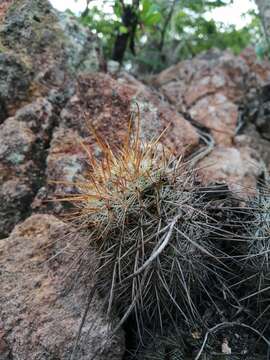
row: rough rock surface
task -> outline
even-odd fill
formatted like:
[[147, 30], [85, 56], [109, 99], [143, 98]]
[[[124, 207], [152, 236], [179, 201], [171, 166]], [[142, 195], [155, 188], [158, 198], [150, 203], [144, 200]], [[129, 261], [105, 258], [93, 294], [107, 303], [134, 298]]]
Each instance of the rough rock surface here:
[[[248, 189], [250, 185], [254, 185], [258, 176], [262, 170], [259, 158], [266, 152], [267, 144], [257, 147], [247, 133], [244, 147], [236, 140], [238, 135], [245, 130], [246, 120], [243, 120], [240, 104], [248, 103], [260, 89], [270, 83], [270, 63], [257, 60], [253, 50], [247, 49], [239, 56], [235, 56], [228, 52], [222, 52], [214, 50], [201, 55], [190, 61], [184, 61], [162, 72], [151, 81], [175, 107], [195, 124], [211, 135], [214, 143], [217, 147], [204, 158], [198, 165], [205, 182], [209, 182], [222, 180], [230, 184], [236, 181], [239, 187]], [[256, 106], [264, 110], [264, 114], [258, 114], [256, 124], [260, 124], [262, 129], [267, 129], [267, 115], [269, 111], [267, 106]], [[255, 155], [251, 148], [258, 151]], [[248, 164], [252, 161], [252, 169]]]
[[[51, 215], [33, 215], [13, 230], [10, 237], [0, 242], [1, 283], [0, 302], [0, 312], [1, 316], [0, 329], [0, 358], [12, 353], [12, 360], [18, 360], [29, 359], [33, 360], [42, 359], [66, 360], [70, 358], [79, 326], [81, 317], [86, 305], [85, 292], [76, 287], [64, 295], [65, 276], [70, 266], [70, 257], [77, 248], [72, 248], [71, 244], [63, 251], [67, 241], [66, 234], [67, 230], [66, 225]], [[82, 334], [82, 340], [78, 348], [76, 359], [90, 359], [97, 352], [97, 359], [101, 360], [110, 359], [114, 360], [121, 359], [124, 351], [124, 342], [123, 333], [120, 331], [109, 340], [107, 340], [112, 331], [110, 325], [101, 311], [103, 301], [96, 297], [90, 308]], [[83, 242], [78, 239], [76, 244]], [[92, 265], [95, 262], [93, 254]], [[103, 351], [99, 350], [102, 344]]]
[[256, 183], [261, 171], [258, 165], [258, 155], [248, 147], [226, 147], [218, 146], [206, 157], [197, 164], [198, 171], [206, 185], [211, 182], [218, 182], [216, 183], [226, 182], [233, 191], [238, 194], [250, 194], [254, 192], [256, 188]]
[[14, 226], [18, 221], [25, 218], [29, 213], [29, 208], [36, 191], [41, 186], [44, 171], [43, 166], [46, 150], [50, 137], [50, 132], [56, 120], [56, 116], [53, 111], [53, 107], [50, 102], [43, 98], [39, 98], [34, 102], [18, 110], [14, 117], [8, 118], [0, 127], [0, 201], [2, 205], [0, 209], [0, 237], [7, 236]]
[[[76, 130], [61, 125], [58, 129], [60, 112], [74, 91], [77, 73], [90, 73], [100, 69], [99, 49], [97, 40], [88, 30], [84, 29], [72, 18], [54, 11], [48, 1], [17, 0], [1, 3], [0, 14], [1, 19], [0, 32], [0, 209], [0, 238], [7, 237], [17, 223], [31, 215], [31, 204], [35, 197], [36, 211], [49, 208], [48, 203], [43, 201], [62, 191], [61, 187], [50, 184], [47, 180], [72, 180], [82, 171], [79, 156], [82, 152], [78, 144], [74, 145]], [[65, 247], [65, 231], [63, 223], [52, 216], [44, 215], [36, 215], [29, 218], [15, 229], [10, 236], [0, 241], [1, 284], [0, 297], [0, 359], [37, 359], [69, 359], [72, 351], [86, 301], [85, 292], [80, 288], [66, 294], [62, 293], [66, 287], [62, 280], [71, 263], [70, 253], [60, 254], [52, 261], [48, 260]], [[97, 359], [121, 359], [124, 351], [124, 336], [121, 331], [108, 341], [106, 336], [111, 334], [111, 325], [102, 313], [102, 300], [96, 298], [91, 307], [83, 332], [82, 340], [78, 349], [78, 359], [89, 359], [97, 351]], [[42, 188], [45, 194], [41, 200], [36, 194], [42, 194]], [[53, 209], [55, 214], [57, 210], [56, 204]]]
[[[71, 17], [54, 11], [47, 0], [5, 0], [0, 5], [0, 239], [0, 261], [1, 265], [0, 312], [0, 360], [44, 359], [48, 360], [67, 359], [70, 354], [85, 301], [79, 290], [64, 295], [61, 291], [64, 284], [62, 280], [70, 262], [71, 248], [58, 255], [58, 251], [66, 245], [65, 226], [51, 214], [62, 214], [64, 205], [54, 200], [64, 193], [71, 193], [75, 190], [69, 183], [82, 177], [86, 169], [86, 155], [80, 144], [88, 145], [97, 157], [102, 156], [95, 137], [89, 128], [94, 127], [100, 135], [115, 148], [125, 139], [131, 112], [140, 111], [141, 137], [147, 140], [157, 137], [167, 127], [161, 141], [176, 154], [183, 153], [188, 156], [200, 152], [196, 165], [205, 184], [216, 182], [226, 182], [234, 192], [248, 192], [256, 183], [261, 171], [260, 160], [264, 160], [270, 171], [269, 85], [270, 81], [270, 63], [257, 60], [252, 51], [247, 50], [238, 56], [225, 52], [213, 51], [180, 63], [156, 75], [150, 87], [125, 72], [112, 76], [98, 71], [103, 70], [97, 39]], [[84, 330], [85, 342], [80, 344], [80, 359], [87, 359], [103, 341], [110, 324], [103, 318], [101, 300], [96, 297]], [[119, 334], [105, 346], [105, 353], [99, 355], [99, 359], [120, 359], [124, 350], [123, 333]], [[209, 140], [213, 140], [212, 147], [207, 147]], [[92, 321], [97, 325], [90, 331]], [[256, 114], [252, 112], [254, 108], [259, 109]], [[80, 238], [77, 245], [85, 240]]]
[[63, 194], [70, 194], [74, 193], [74, 186], [72, 186], [72, 182], [82, 180], [82, 177], [87, 169], [87, 162], [86, 153], [82, 147], [82, 143], [85, 145], [90, 146], [89, 142], [81, 137], [76, 130], [60, 127], [55, 130], [51, 142], [49, 152], [46, 161], [46, 181], [42, 187], [39, 190], [32, 204], [32, 209], [39, 212], [45, 211], [53, 212], [55, 215], [61, 213], [68, 204], [61, 201], [59, 201], [63, 196]]
[[234, 137], [238, 118], [238, 107], [225, 96], [221, 93], [217, 93], [204, 97], [197, 101], [195, 105], [191, 108], [189, 112], [192, 118], [197, 122], [201, 124], [210, 130], [216, 143], [222, 145], [231, 145]]
[[206, 96], [219, 92], [223, 93], [226, 97], [232, 101], [240, 100], [245, 93], [246, 89], [246, 82], [249, 72], [249, 68], [243, 57], [236, 57], [228, 52], [222, 52], [214, 50], [199, 56], [190, 61], [188, 60], [181, 62], [160, 73], [154, 80], [155, 84], [159, 86], [172, 103], [174, 103], [180, 111], [185, 111], [193, 106], [197, 101]]
[[30, 211], [30, 205], [37, 192], [43, 185], [47, 152], [54, 128], [57, 124], [60, 111], [74, 91], [75, 75], [79, 72], [87, 72], [96, 71], [100, 69], [99, 47], [97, 39], [86, 29], [81, 26], [72, 17], [55, 11], [48, 1], [35, 0], [14, 0], [1, 3], [0, 48], [0, 192], [0, 200], [2, 204], [0, 211], [0, 237], [7, 236], [17, 222], [29, 215]]
[[161, 140], [162, 142], [176, 154], [181, 153], [187, 154], [193, 151], [199, 143], [199, 136], [196, 130], [184, 116], [175, 110], [175, 107], [170, 105], [163, 96], [152, 88], [146, 86], [127, 73], [122, 73], [118, 80], [121, 84], [125, 84], [131, 88], [134, 92], [132, 99], [133, 103], [132, 109], [137, 112], [139, 108], [142, 136], [147, 141], [152, 140], [158, 137], [162, 131], [167, 130]]
[[10, 107], [16, 105], [16, 102], [27, 99], [27, 96], [29, 96], [29, 89], [31, 81], [32, 76], [29, 68], [24, 61], [17, 56], [12, 54], [6, 53], [0, 53], [0, 103], [1, 109], [0, 122], [4, 120]]
[[130, 118], [131, 111], [137, 112], [138, 108], [140, 112], [140, 118], [142, 125], [142, 135], [145, 139], [150, 140], [157, 138], [164, 129], [168, 126], [169, 130], [161, 140], [174, 151], [183, 151], [186, 147], [193, 148], [197, 146], [199, 139], [195, 129], [178, 113], [165, 101], [158, 97], [158, 95], [149, 89], [142, 85], [137, 86], [132, 83], [126, 83], [120, 80], [118, 81], [105, 74], [100, 73], [87, 76], [81, 76], [78, 80], [75, 94], [66, 105], [61, 114], [61, 125], [74, 128], [79, 131], [82, 135], [89, 135], [89, 128], [87, 128], [87, 124], [94, 126], [98, 133], [102, 134], [111, 145], [118, 145], [125, 137]]
[[0, 6], [0, 22], [3, 19], [8, 8], [9, 7], [13, 0], [2, 0]]
[[154, 80], [154, 82], [167, 98], [181, 112], [187, 112], [198, 123], [210, 129], [217, 144], [226, 145], [231, 146], [237, 123], [238, 108], [237, 107], [251, 91], [270, 82], [270, 65], [266, 62], [262, 63], [257, 60], [255, 54], [250, 50], [246, 50], [242, 55], [237, 57], [227, 52], [214, 51], [201, 55], [190, 61], [185, 61], [173, 66], [159, 74]]
[[[15, 100], [28, 100], [43, 95], [48, 95], [49, 91], [56, 88], [62, 92], [65, 87], [72, 88], [73, 73], [78, 72], [89, 72], [98, 71], [101, 65], [99, 46], [96, 37], [80, 25], [70, 15], [62, 14], [53, 9], [48, 1], [38, 0], [15, 0], [4, 7], [4, 14], [0, 28], [0, 85], [1, 95], [0, 100], [1, 106], [5, 108], [8, 115], [12, 115], [19, 105]], [[8, 81], [1, 80], [5, 75], [8, 70]]]

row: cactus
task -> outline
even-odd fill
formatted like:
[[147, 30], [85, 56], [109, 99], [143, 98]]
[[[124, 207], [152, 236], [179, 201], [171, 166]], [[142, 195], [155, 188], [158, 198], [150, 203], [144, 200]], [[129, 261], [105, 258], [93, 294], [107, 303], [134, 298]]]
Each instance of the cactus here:
[[131, 126], [123, 146], [115, 151], [97, 135], [97, 141], [103, 153], [102, 160], [96, 160], [88, 150], [90, 169], [85, 181], [74, 183], [77, 193], [64, 199], [73, 203], [76, 208], [74, 219], [74, 225], [88, 237], [87, 249], [94, 248], [98, 255], [98, 266], [95, 273], [96, 288], [105, 299], [107, 315], [116, 312], [124, 321], [131, 313], [137, 322], [139, 334], [144, 328], [161, 334], [168, 325], [177, 327], [180, 322], [191, 328], [201, 320], [199, 307], [203, 307], [204, 298], [216, 307], [215, 300], [224, 287], [223, 262], [224, 255], [217, 241], [210, 240], [218, 224], [207, 212], [212, 200], [208, 195], [209, 190], [200, 186], [195, 171], [186, 164], [181, 157], [175, 158], [159, 144], [158, 140], [145, 144], [140, 140], [139, 131], [132, 131]]
[[248, 246], [248, 258], [253, 270], [260, 272], [261, 279], [263, 282], [263, 278], [269, 274], [270, 268], [270, 202], [270, 196], [266, 192], [261, 194], [257, 194], [249, 203], [249, 207], [253, 216], [253, 220], [248, 228], [247, 227], [249, 237]]
[[146, 346], [142, 347], [138, 353], [133, 357], [139, 360], [185, 360], [185, 345], [182, 338], [182, 334], [178, 334], [174, 331], [168, 331], [166, 336], [159, 336], [149, 337]]

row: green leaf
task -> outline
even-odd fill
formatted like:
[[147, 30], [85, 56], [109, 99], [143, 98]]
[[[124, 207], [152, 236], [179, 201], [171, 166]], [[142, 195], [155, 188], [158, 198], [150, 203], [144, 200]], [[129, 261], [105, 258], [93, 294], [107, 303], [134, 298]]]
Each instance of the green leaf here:
[[150, 9], [151, 5], [151, 4], [150, 0], [143, 0], [142, 3], [142, 12], [143, 14], [147, 14]]
[[119, 2], [117, 1], [116, 0], [114, 7], [113, 6], [114, 13], [117, 17], [121, 18], [122, 14], [122, 8]]
[[128, 28], [122, 25], [119, 27], [119, 29], [120, 33], [124, 34], [128, 33]]
[[147, 26], [151, 26], [156, 24], [161, 21], [161, 14], [156, 12], [157, 13], [150, 14], [144, 18], [144, 19], [143, 23]]

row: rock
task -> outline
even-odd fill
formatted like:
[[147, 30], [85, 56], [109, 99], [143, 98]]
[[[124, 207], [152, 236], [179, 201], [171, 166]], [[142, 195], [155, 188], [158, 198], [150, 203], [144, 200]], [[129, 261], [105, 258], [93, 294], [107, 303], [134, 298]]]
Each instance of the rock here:
[[158, 92], [140, 82], [131, 75], [123, 72], [118, 80], [121, 84], [125, 84], [132, 88], [134, 92], [132, 99], [133, 104], [132, 109], [137, 112], [139, 107], [140, 115], [140, 119], [142, 130], [142, 136], [146, 142], [158, 137], [166, 129], [165, 133], [161, 140], [174, 154], [188, 154], [198, 146], [199, 142], [199, 137], [195, 128], [185, 119], [183, 115], [176, 111], [174, 107], [169, 104]]
[[63, 211], [67, 204], [66, 202], [61, 202], [60, 199], [67, 195], [74, 193], [75, 189], [72, 183], [76, 181], [83, 180], [82, 176], [83, 176], [88, 168], [86, 161], [87, 155], [82, 146], [82, 144], [86, 144], [86, 140], [79, 136], [77, 131], [60, 127], [55, 130], [53, 136], [46, 161], [46, 181], [44, 187], [40, 188], [32, 204], [32, 208], [36, 211], [40, 212], [44, 211], [48, 212], [59, 213]]
[[36, 139], [33, 133], [25, 123], [20, 123], [17, 119], [13, 118], [9, 118], [5, 123], [0, 126], [0, 137], [1, 141], [0, 150], [0, 158], [1, 162], [5, 164], [9, 164], [12, 166], [20, 165], [30, 159], [34, 150], [33, 146]]
[[270, 80], [270, 65], [269, 61], [265, 60], [259, 60], [253, 48], [246, 48], [240, 55], [245, 61], [249, 67], [251, 77], [253, 77], [254, 82], [257, 87], [261, 87], [266, 85], [269, 84]]
[[18, 107], [18, 103], [23, 100], [26, 100], [29, 95], [29, 89], [32, 77], [30, 69], [27, 66], [19, 57], [12, 54], [4, 53], [0, 53], [0, 103], [4, 112], [0, 111], [0, 122], [6, 118], [8, 112], [11, 113], [13, 108]]
[[210, 130], [217, 144], [222, 145], [231, 146], [237, 124], [238, 114], [238, 106], [257, 88], [270, 82], [270, 64], [256, 59], [255, 53], [248, 50], [239, 56], [235, 56], [228, 52], [223, 52], [212, 50], [204, 54], [198, 56], [192, 60], [187, 60], [182, 62], [163, 71], [153, 79], [153, 83], [161, 90], [169, 101], [174, 104], [177, 110], [181, 112], [186, 113], [196, 122], [205, 126]]
[[[0, 128], [0, 184], [2, 188], [0, 192], [0, 200], [5, 202], [0, 211], [0, 237], [6, 236], [15, 224], [26, 217], [30, 210], [29, 206], [38, 189], [42, 187], [44, 180], [46, 154], [53, 129], [57, 124], [58, 114], [74, 91], [73, 80], [77, 72], [89, 72], [98, 70], [100, 65], [99, 48], [96, 38], [73, 18], [68, 15], [59, 13], [45, 0], [16, 0], [5, 2], [1, 8], [3, 21], [0, 27], [0, 123], [4, 121]], [[14, 192], [13, 197], [8, 188], [9, 185]]]
[[217, 93], [222, 93], [230, 100], [234, 102], [239, 101], [245, 93], [245, 80], [249, 72], [249, 68], [243, 58], [235, 56], [228, 52], [221, 52], [216, 50], [212, 50], [193, 59], [184, 61], [165, 70], [152, 80], [163, 92], [168, 99], [176, 106], [179, 111], [186, 111], [198, 101], [204, 97]]
[[[29, 208], [32, 199], [34, 195], [34, 191], [29, 180], [26, 176], [24, 178], [16, 179], [15, 177], [5, 181], [0, 188], [0, 201], [1, 205], [0, 214], [0, 239], [6, 237], [16, 224], [23, 219], [29, 214]], [[31, 166], [29, 170], [31, 172]]]
[[80, 136], [86, 137], [90, 136], [94, 144], [96, 140], [88, 126], [92, 126], [112, 145], [118, 146], [126, 135], [126, 132], [130, 117], [130, 104], [133, 93], [133, 90], [127, 86], [122, 86], [115, 80], [108, 75], [100, 73], [91, 75], [82, 75], [78, 77], [75, 95], [69, 101], [61, 113], [60, 125], [66, 128], [70, 128], [77, 131]]
[[28, 215], [33, 197], [43, 180], [42, 180], [46, 155], [46, 148], [48, 144], [50, 131], [53, 124], [56, 119], [52, 105], [46, 100], [41, 98], [31, 104], [29, 104], [19, 110], [14, 117], [8, 118], [4, 123], [0, 125], [0, 201], [2, 205], [0, 211], [0, 238], [7, 235], [12, 230], [13, 226]]
[[261, 87], [251, 96], [248, 97], [242, 107], [242, 122], [246, 124], [255, 124], [258, 132], [260, 133], [262, 138], [270, 140], [270, 81], [268, 84]]
[[238, 118], [238, 107], [225, 96], [221, 93], [214, 93], [216, 94], [204, 97], [196, 102], [196, 104], [190, 108], [189, 112], [191, 116], [197, 123], [201, 124], [210, 130], [216, 143], [217, 144], [230, 146], [234, 137]]
[[37, 177], [38, 169], [36, 165], [32, 159], [36, 138], [33, 132], [24, 124], [18, 121], [14, 118], [9, 118], [4, 124], [0, 125], [0, 201], [1, 205], [0, 210], [0, 238], [7, 236], [15, 224], [26, 216], [28, 212], [28, 207], [34, 194], [34, 183]]
[[14, 0], [2, 0], [0, 6], [0, 21], [2, 21], [5, 16], [6, 12], [8, 8], [12, 2]]
[[83, 173], [84, 166], [83, 161], [86, 160], [86, 154], [82, 146], [83, 140], [78, 134], [77, 132], [71, 129], [58, 128], [54, 133], [47, 159], [47, 175], [50, 180], [72, 182], [76, 180], [76, 176]]
[[[64, 360], [70, 359], [76, 336], [86, 304], [85, 290], [83, 286], [66, 292], [64, 277], [72, 264], [71, 260], [76, 254], [84, 240], [77, 236], [76, 243], [67, 240], [67, 228], [65, 224], [50, 215], [33, 215], [24, 222], [16, 227], [8, 238], [0, 242], [1, 281], [0, 298], [0, 311], [2, 324], [2, 332], [5, 343], [0, 349], [0, 359], [10, 349], [13, 360], [32, 359], [46, 359]], [[124, 350], [124, 338], [121, 330], [107, 341], [107, 336], [112, 334], [111, 325], [102, 312], [102, 301], [96, 296], [91, 304], [82, 333], [82, 339], [79, 343], [76, 359], [90, 359], [97, 352], [96, 359], [101, 360], [110, 359], [117, 360], [122, 358]], [[90, 281], [88, 276], [88, 286], [92, 286]], [[91, 266], [95, 261], [93, 256]]]
[[99, 71], [102, 65], [102, 57], [100, 47], [97, 38], [84, 26], [80, 24], [76, 18], [66, 13], [61, 13], [57, 12], [57, 15], [60, 27], [61, 27], [66, 38], [65, 47], [66, 54], [67, 58], [67, 63], [70, 70], [74, 72], [89, 73], [95, 72]]
[[210, 154], [199, 162], [196, 166], [198, 168], [198, 172], [204, 184], [208, 185], [212, 183], [224, 183], [228, 184], [230, 189], [237, 194], [241, 194], [245, 196], [248, 194], [252, 194], [256, 189], [257, 180], [262, 170], [258, 160], [258, 154], [251, 150], [249, 147], [245, 146], [238, 148], [217, 146]]
[[239, 135], [235, 137], [235, 143], [237, 147], [249, 147], [249, 148], [254, 150], [257, 154], [259, 154], [260, 159], [265, 163], [266, 169], [269, 173], [270, 171], [270, 144], [268, 140], [262, 138], [258, 132], [254, 124], [249, 124], [245, 129], [244, 134]]
[[50, 101], [44, 98], [38, 98], [37, 100], [19, 109], [16, 113], [15, 119], [20, 122], [24, 123], [30, 129], [34, 132], [37, 137], [39, 141], [39, 145], [43, 144], [44, 147], [50, 139], [50, 133], [54, 125], [56, 125], [58, 118], [57, 114]]
[[[50, 91], [56, 87], [64, 89], [72, 88], [72, 80], [77, 72], [94, 72], [99, 70], [101, 65], [101, 57], [97, 38], [85, 27], [79, 24], [77, 20], [69, 15], [60, 13], [53, 9], [48, 0], [15, 0], [5, 7], [5, 15], [0, 28], [0, 90], [6, 96], [1, 100], [6, 108], [10, 105], [10, 97], [13, 107], [13, 112], [7, 109], [8, 116], [12, 116], [18, 107], [15, 102], [17, 97], [24, 96], [30, 103], [35, 97], [47, 96]], [[6, 76], [7, 68], [9, 73], [8, 82], [1, 81], [1, 75]], [[27, 92], [30, 87], [31, 91]]]
[[4, 47], [26, 57], [37, 72], [45, 68], [49, 68], [53, 65], [59, 69], [60, 74], [64, 74], [65, 67], [72, 71], [85, 71], [90, 72], [98, 70], [100, 65], [99, 52], [98, 45], [96, 37], [69, 15], [60, 13], [53, 9], [49, 1], [45, 0], [14, 0], [14, 2], [7, 11], [5, 17], [0, 33], [0, 38]]
[[[164, 135], [161, 140], [176, 153], [182, 152], [186, 150], [190, 151], [196, 147], [199, 142], [199, 137], [194, 127], [187, 121], [166, 102], [159, 98], [158, 95], [136, 80], [123, 80], [117, 81], [108, 75], [99, 73], [101, 74], [80, 76], [78, 80], [76, 92], [61, 113], [61, 125], [70, 128], [76, 129], [82, 137], [89, 136], [94, 144], [97, 140], [92, 135], [87, 124], [94, 127], [101, 136], [113, 147], [117, 147], [125, 138], [130, 119], [131, 111], [140, 112], [140, 119], [142, 132], [141, 136], [148, 141], [157, 138], [168, 126], [168, 130]], [[137, 86], [138, 82], [141, 86]]]
[[193, 151], [199, 143], [199, 137], [195, 128], [180, 114], [174, 110], [167, 104], [157, 99], [148, 100], [147, 97], [139, 96], [135, 98], [134, 103], [137, 105], [132, 108], [136, 111], [136, 107], [138, 106], [140, 110], [140, 119], [142, 132], [141, 136], [144, 141], [150, 141], [158, 138], [161, 133], [165, 131], [163, 136], [161, 137], [160, 141], [176, 155], [183, 154], [187, 155]]
[[0, 360], [10, 360], [11, 358], [11, 353], [9, 348], [6, 342], [4, 337], [4, 333], [0, 326]]
[[122, 65], [118, 62], [113, 60], [108, 60], [107, 65], [107, 72], [112, 75], [112, 76], [117, 74], [118, 73], [120, 69], [120, 65]]

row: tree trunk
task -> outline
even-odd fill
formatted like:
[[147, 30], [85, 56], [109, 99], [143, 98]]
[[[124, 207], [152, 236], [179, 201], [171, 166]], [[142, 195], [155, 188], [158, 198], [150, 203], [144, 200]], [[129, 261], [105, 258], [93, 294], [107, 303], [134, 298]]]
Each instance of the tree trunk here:
[[135, 41], [136, 31], [138, 23], [138, 16], [137, 12], [139, 7], [140, 0], [133, 0], [132, 5], [125, 5], [123, 0], [121, 1], [123, 14], [122, 15], [122, 24], [127, 28], [128, 32], [123, 34], [118, 33], [114, 46], [113, 52], [112, 59], [121, 63], [122, 63], [127, 46], [129, 45], [131, 51], [135, 56]]
[[270, 1], [268, 0], [255, 0], [259, 10], [259, 12], [262, 22], [265, 33], [266, 39], [269, 45], [270, 45]]

